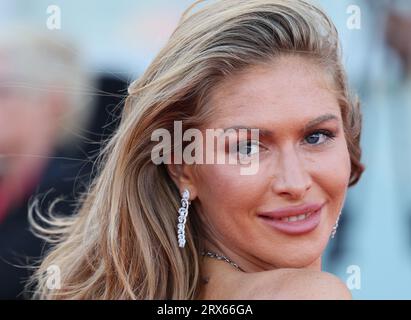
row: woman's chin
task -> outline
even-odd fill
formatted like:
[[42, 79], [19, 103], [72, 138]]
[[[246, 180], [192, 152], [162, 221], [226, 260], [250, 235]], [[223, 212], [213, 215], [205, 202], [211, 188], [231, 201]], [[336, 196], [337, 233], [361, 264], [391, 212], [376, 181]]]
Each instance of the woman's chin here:
[[311, 239], [311, 241], [306, 240], [299, 243], [297, 242], [293, 244], [288, 243], [288, 244], [283, 246], [279, 253], [271, 257], [270, 259], [277, 268], [300, 268], [313, 267], [317, 269], [321, 269], [321, 257], [323, 253], [328, 242], [328, 237], [321, 237], [318, 239]]
[[321, 253], [315, 254], [309, 254], [305, 253], [298, 256], [296, 255], [291, 255], [287, 257], [283, 257], [283, 260], [276, 264], [278, 268], [316, 268], [320, 269], [321, 267]]

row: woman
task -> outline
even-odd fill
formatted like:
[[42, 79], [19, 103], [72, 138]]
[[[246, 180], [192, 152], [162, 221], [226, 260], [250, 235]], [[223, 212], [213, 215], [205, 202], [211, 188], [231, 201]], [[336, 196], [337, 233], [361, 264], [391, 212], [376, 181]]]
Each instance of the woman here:
[[[340, 59], [337, 32], [328, 17], [314, 6], [304, 1], [268, 0], [222, 0], [206, 2], [194, 12], [192, 7], [186, 11], [171, 38], [140, 79], [131, 85], [118, 131], [105, 147], [98, 176], [83, 199], [77, 215], [70, 219], [54, 221], [48, 232], [57, 243], [42, 263], [34, 278], [37, 285], [36, 298], [132, 299], [211, 299], [351, 298], [347, 288], [334, 276], [321, 272], [321, 256], [331, 234], [335, 233], [347, 189], [358, 181], [363, 170], [360, 158], [361, 117], [358, 103], [350, 96]], [[224, 163], [189, 161], [179, 153], [189, 142], [174, 143], [158, 152], [159, 139], [155, 130], [164, 130], [174, 137], [195, 128], [202, 145], [207, 130], [222, 129], [228, 132], [223, 145], [205, 145], [205, 151], [246, 161]], [[60, 289], [50, 290], [47, 286], [49, 266], [59, 267]], [[246, 162], [259, 165], [251, 174], [242, 174]], [[242, 128], [248, 128], [245, 135], [237, 134]], [[177, 130], [179, 121], [183, 131]]]

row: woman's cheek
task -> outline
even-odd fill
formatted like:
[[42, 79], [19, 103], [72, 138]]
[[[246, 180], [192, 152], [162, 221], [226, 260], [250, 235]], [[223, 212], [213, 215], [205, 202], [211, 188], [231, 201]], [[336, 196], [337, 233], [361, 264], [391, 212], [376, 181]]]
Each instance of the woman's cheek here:
[[345, 194], [349, 182], [351, 167], [350, 158], [347, 150], [342, 143], [338, 149], [331, 150], [325, 155], [319, 157], [313, 167], [313, 180], [317, 182], [326, 194], [332, 199], [340, 200]]
[[237, 208], [242, 208], [244, 209], [255, 205], [255, 200], [259, 194], [263, 194], [262, 183], [261, 171], [254, 175], [240, 175], [239, 166], [233, 165], [206, 165], [201, 169], [200, 180], [201, 179], [199, 197], [203, 198], [203, 203], [213, 203], [220, 208], [221, 211]]

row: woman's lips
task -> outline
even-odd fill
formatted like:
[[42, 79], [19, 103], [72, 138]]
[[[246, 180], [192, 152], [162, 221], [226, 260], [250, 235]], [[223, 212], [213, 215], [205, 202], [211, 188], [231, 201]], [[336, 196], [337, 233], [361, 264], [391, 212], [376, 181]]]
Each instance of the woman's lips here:
[[319, 225], [321, 218], [321, 214], [324, 204], [310, 204], [297, 207], [292, 207], [269, 212], [260, 213], [258, 216], [263, 222], [276, 229], [282, 232], [293, 235], [302, 234], [312, 231]]

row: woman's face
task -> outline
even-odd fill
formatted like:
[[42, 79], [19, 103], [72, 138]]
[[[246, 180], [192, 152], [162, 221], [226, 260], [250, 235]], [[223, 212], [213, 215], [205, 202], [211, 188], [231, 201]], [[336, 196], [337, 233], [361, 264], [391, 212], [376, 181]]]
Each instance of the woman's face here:
[[[343, 205], [351, 171], [350, 159], [344, 134], [341, 114], [336, 95], [332, 90], [332, 82], [322, 69], [306, 58], [293, 56], [281, 57], [270, 65], [255, 67], [226, 80], [211, 93], [211, 105], [216, 111], [207, 128], [224, 128], [236, 127], [259, 128], [259, 140], [246, 143], [240, 139], [240, 154], [259, 159], [259, 171], [251, 175], [240, 174], [241, 164], [206, 164], [193, 166], [192, 182], [200, 212], [219, 249], [244, 268], [253, 271], [290, 267], [306, 267], [318, 263]], [[290, 207], [308, 205], [321, 205], [321, 210], [304, 217], [301, 212], [287, 212]], [[215, 151], [223, 153], [235, 152], [225, 146]], [[226, 142], [237, 141], [237, 136], [233, 133]], [[285, 208], [286, 212], [280, 213], [274, 211]]]

